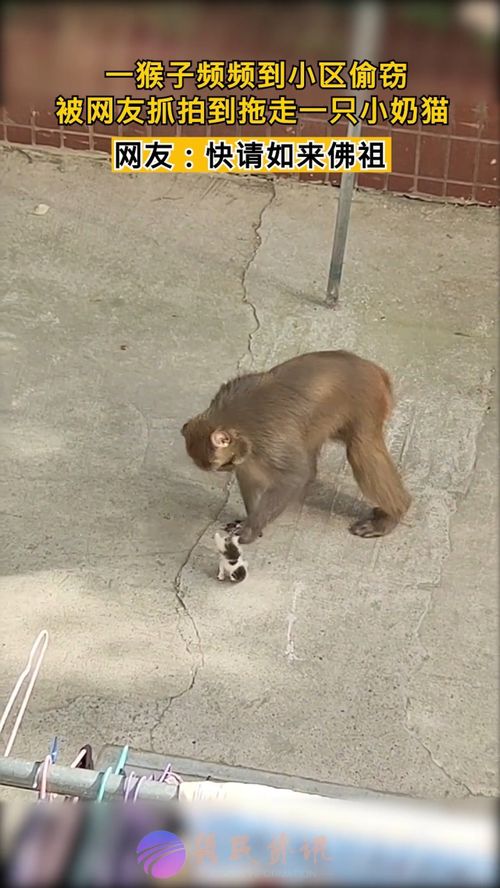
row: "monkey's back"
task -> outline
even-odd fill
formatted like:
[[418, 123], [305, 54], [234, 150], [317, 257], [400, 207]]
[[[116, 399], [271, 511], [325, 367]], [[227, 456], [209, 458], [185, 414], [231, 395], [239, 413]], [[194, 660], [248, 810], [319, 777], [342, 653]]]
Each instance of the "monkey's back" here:
[[309, 408], [305, 387], [293, 386], [285, 379], [275, 379], [270, 371], [248, 374], [231, 380], [222, 386], [210, 405], [208, 412], [211, 422], [225, 428], [235, 428], [242, 433], [251, 434], [254, 441], [256, 433], [259, 437], [265, 436], [268, 429], [272, 427], [274, 435], [286, 426], [294, 425], [299, 428], [307, 415]]
[[300, 391], [307, 390], [314, 405], [321, 417], [325, 412], [340, 417], [344, 415], [356, 423], [363, 417], [368, 421], [372, 417], [388, 416], [392, 408], [392, 388], [389, 376], [385, 370], [375, 363], [346, 350], [332, 350], [304, 354], [293, 358], [271, 369], [269, 375]]
[[236, 378], [222, 386], [210, 405], [209, 412], [212, 418], [223, 426], [233, 426], [242, 432], [264, 441], [272, 435], [275, 441], [277, 435], [283, 444], [292, 445], [293, 437], [298, 435], [313, 446], [320, 446], [326, 439], [348, 435], [350, 425], [359, 425], [360, 418], [367, 423], [388, 415], [392, 403], [390, 381], [385, 371], [377, 365], [346, 351], [339, 350], [309, 353], [295, 357], [262, 373], [254, 373]]

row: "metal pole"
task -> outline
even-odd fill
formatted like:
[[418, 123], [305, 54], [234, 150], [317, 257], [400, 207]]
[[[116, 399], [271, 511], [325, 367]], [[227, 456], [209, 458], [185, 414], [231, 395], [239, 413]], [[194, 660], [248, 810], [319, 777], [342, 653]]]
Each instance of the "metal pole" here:
[[[355, 184], [356, 174], [352, 173], [342, 174], [329, 272], [325, 305], [332, 308], [338, 304], [348, 231], [353, 192]], [[353, 11], [353, 38], [352, 59], [373, 61], [377, 52], [382, 15], [381, 3], [374, 0], [360, 0], [355, 5]], [[349, 122], [347, 136], [349, 138], [360, 136], [361, 122], [355, 124]], [[356, 108], [360, 109], [367, 93], [357, 91], [356, 96]]]
[[[50, 765], [47, 775], [47, 792], [94, 801], [97, 797], [104, 775], [104, 771], [98, 771]], [[0, 758], [0, 785], [29, 790], [37, 788], [36, 779], [42, 762], [30, 762], [9, 758]], [[176, 798], [178, 794], [178, 786], [151, 780], [142, 782], [137, 797], [142, 801], [166, 801]], [[103, 800], [109, 800], [113, 798], [123, 798], [125, 780], [123, 776], [111, 774], [107, 779]]]

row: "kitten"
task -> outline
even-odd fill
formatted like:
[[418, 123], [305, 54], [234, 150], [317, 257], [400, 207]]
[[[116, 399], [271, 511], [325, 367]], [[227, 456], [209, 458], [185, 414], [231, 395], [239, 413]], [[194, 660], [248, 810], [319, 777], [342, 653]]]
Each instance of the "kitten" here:
[[233, 582], [241, 582], [246, 579], [248, 574], [247, 567], [247, 562], [242, 558], [238, 535], [233, 533], [224, 537], [216, 531], [215, 536], [216, 547], [219, 553], [219, 564], [218, 579], [222, 581], [227, 577]]

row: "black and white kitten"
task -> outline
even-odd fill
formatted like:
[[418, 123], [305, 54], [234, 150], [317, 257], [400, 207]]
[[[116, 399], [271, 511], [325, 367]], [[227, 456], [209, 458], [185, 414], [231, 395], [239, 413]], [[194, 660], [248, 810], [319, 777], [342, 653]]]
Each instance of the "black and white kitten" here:
[[246, 561], [242, 557], [238, 536], [235, 532], [224, 536], [216, 531], [215, 536], [216, 547], [219, 553], [219, 563], [218, 580], [223, 580], [227, 577], [233, 582], [242, 582], [247, 578], [248, 572], [248, 566]]

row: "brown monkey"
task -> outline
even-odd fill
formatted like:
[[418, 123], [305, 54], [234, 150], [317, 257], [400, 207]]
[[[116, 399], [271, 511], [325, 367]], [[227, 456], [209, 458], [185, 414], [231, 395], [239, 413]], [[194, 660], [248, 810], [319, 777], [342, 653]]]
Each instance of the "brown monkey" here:
[[197, 466], [205, 470], [235, 472], [247, 515], [239, 537], [242, 543], [251, 543], [269, 522], [273, 521], [293, 499], [301, 495], [308, 482], [315, 477], [317, 460], [323, 444], [329, 439], [344, 442], [348, 459], [360, 489], [375, 508], [369, 519], [355, 522], [350, 528], [351, 532], [362, 537], [377, 537], [389, 533], [406, 513], [411, 501], [386, 447], [383, 430], [393, 404], [391, 384], [388, 374], [376, 364], [345, 351], [325, 351], [298, 356], [265, 372], [245, 375], [223, 384], [207, 410], [186, 422], [182, 429], [187, 451]]

